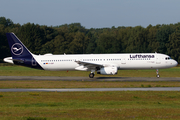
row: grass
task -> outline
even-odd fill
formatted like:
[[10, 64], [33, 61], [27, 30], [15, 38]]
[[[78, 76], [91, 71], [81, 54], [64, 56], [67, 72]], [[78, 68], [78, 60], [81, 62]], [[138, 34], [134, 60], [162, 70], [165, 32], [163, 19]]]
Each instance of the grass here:
[[[0, 66], [0, 75], [3, 76], [70, 76], [72, 77], [77, 76], [81, 76], [88, 77], [90, 72], [88, 71], [67, 71], [48, 71], [33, 69], [25, 67], [19, 66]], [[96, 74], [95, 77], [156, 77], [156, 70], [119, 70], [117, 75], [100, 75]], [[175, 67], [174, 68], [164, 69], [160, 69], [159, 71], [159, 75], [160, 73], [161, 77], [180, 77], [179, 71], [180, 73], [180, 67]]]
[[35, 93], [23, 92], [6, 92], [0, 93], [4, 96], [0, 98], [0, 119], [23, 119], [25, 120], [29, 118], [34, 119], [58, 119], [56, 120], [63, 119], [67, 120], [70, 119], [86, 119], [93, 120], [124, 119], [135, 119], [139, 120], [148, 119], [180, 119], [180, 92], [162, 91], [120, 91], [118, 92], [39, 92]]
[[[89, 120], [111, 120], [125, 119], [129, 120], [133, 119], [138, 120], [145, 120], [143, 119], [151, 120], [168, 119], [173, 120], [180, 119], [180, 91], [117, 91], [112, 91], [110, 92], [0, 92], [0, 119], [3, 120], [46, 120], [52, 120], [50, 119], [58, 120], [60, 119], [65, 120], [73, 119], [72, 120], [86, 119]], [[28, 80], [8, 81], [4, 80], [0, 82], [0, 88], [93, 88], [124, 87], [180, 87], [180, 82], [113, 82], [99, 82], [95, 81], [91, 82], [85, 81], [44, 81]], [[3, 76], [73, 76], [83, 76], [88, 77], [89, 72], [73, 71], [65, 72], [67, 71], [45, 71], [32, 69], [24, 67], [14, 66], [0, 66], [0, 75]], [[120, 70], [117, 75], [112, 77], [155, 77], [157, 71], [153, 70]], [[161, 77], [180, 77], [180, 70], [179, 66], [174, 68], [166, 69], [159, 70]], [[95, 75], [98, 76], [103, 76], [101, 75]]]
[[[123, 87], [180, 87], [180, 83], [178, 82], [114, 82], [108, 81], [110, 82], [101, 82], [95, 81], [91, 82], [85, 81], [50, 81], [52, 80], [46, 81], [27, 80], [17, 81], [9, 81], [3, 80], [5, 81], [0, 81], [0, 88], [105, 88], [112, 87], [110, 88]], [[50, 71], [38, 70], [25, 67], [17, 66], [2, 66], [1, 64], [0, 69], [0, 75], [3, 76], [73, 76], [83, 76], [88, 78], [88, 76], [89, 72], [76, 71], [72, 71], [66, 72], [68, 71]], [[119, 70], [117, 75], [111, 76], [112, 77], [155, 77], [157, 71], [153, 70]], [[160, 70], [161, 77], [180, 77], [180, 67], [175, 67], [173, 68]], [[108, 76], [106, 75], [97, 75], [96, 73], [95, 77], [100, 76]]]

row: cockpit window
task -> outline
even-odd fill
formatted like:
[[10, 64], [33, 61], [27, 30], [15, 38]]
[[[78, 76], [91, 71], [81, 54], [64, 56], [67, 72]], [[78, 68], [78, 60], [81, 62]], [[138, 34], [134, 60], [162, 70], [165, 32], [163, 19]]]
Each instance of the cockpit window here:
[[166, 57], [165, 60], [169, 60], [173, 58], [170, 57]]

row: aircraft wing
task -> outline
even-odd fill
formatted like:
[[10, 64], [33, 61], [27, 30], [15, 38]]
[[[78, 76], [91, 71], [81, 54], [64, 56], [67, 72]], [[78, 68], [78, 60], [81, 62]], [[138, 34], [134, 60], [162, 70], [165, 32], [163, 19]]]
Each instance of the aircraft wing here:
[[77, 63], [84, 66], [90, 66], [99, 67], [103, 67], [105, 65], [101, 64], [94, 63], [88, 62], [78, 61], [74, 61]]
[[96, 69], [96, 67], [103, 67], [107, 65], [95, 63], [89, 62], [79, 61], [75, 61], [76, 63], [80, 65], [81, 66], [79, 66], [74, 69], [79, 70], [85, 70], [92, 69]]
[[102, 64], [90, 62], [78, 61], [74, 61], [78, 64], [80, 65], [74, 69], [79, 70], [85, 71], [90, 70], [96, 70], [97, 67], [101, 68], [102, 67], [109, 67], [109, 66], [113, 67], [117, 67], [119, 65], [113, 64]]

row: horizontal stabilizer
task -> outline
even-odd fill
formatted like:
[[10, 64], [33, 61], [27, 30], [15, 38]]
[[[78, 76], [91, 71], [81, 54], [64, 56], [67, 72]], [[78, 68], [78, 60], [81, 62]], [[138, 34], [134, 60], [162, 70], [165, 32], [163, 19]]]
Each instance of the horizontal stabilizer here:
[[24, 63], [24, 61], [19, 59], [12, 59], [12, 57], [6, 57], [8, 58], [4, 58], [4, 62], [6, 62], [14, 64], [14, 62], [17, 62]]

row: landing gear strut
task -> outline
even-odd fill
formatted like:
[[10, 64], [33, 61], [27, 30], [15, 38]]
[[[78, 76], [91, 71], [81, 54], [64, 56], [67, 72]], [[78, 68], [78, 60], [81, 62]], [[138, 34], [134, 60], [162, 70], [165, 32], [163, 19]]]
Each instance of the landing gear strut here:
[[156, 69], [156, 75], [157, 73], [156, 77], [159, 78], [160, 77], [158, 69]]
[[91, 72], [89, 75], [90, 78], [93, 78], [94, 77], [94, 73]]

